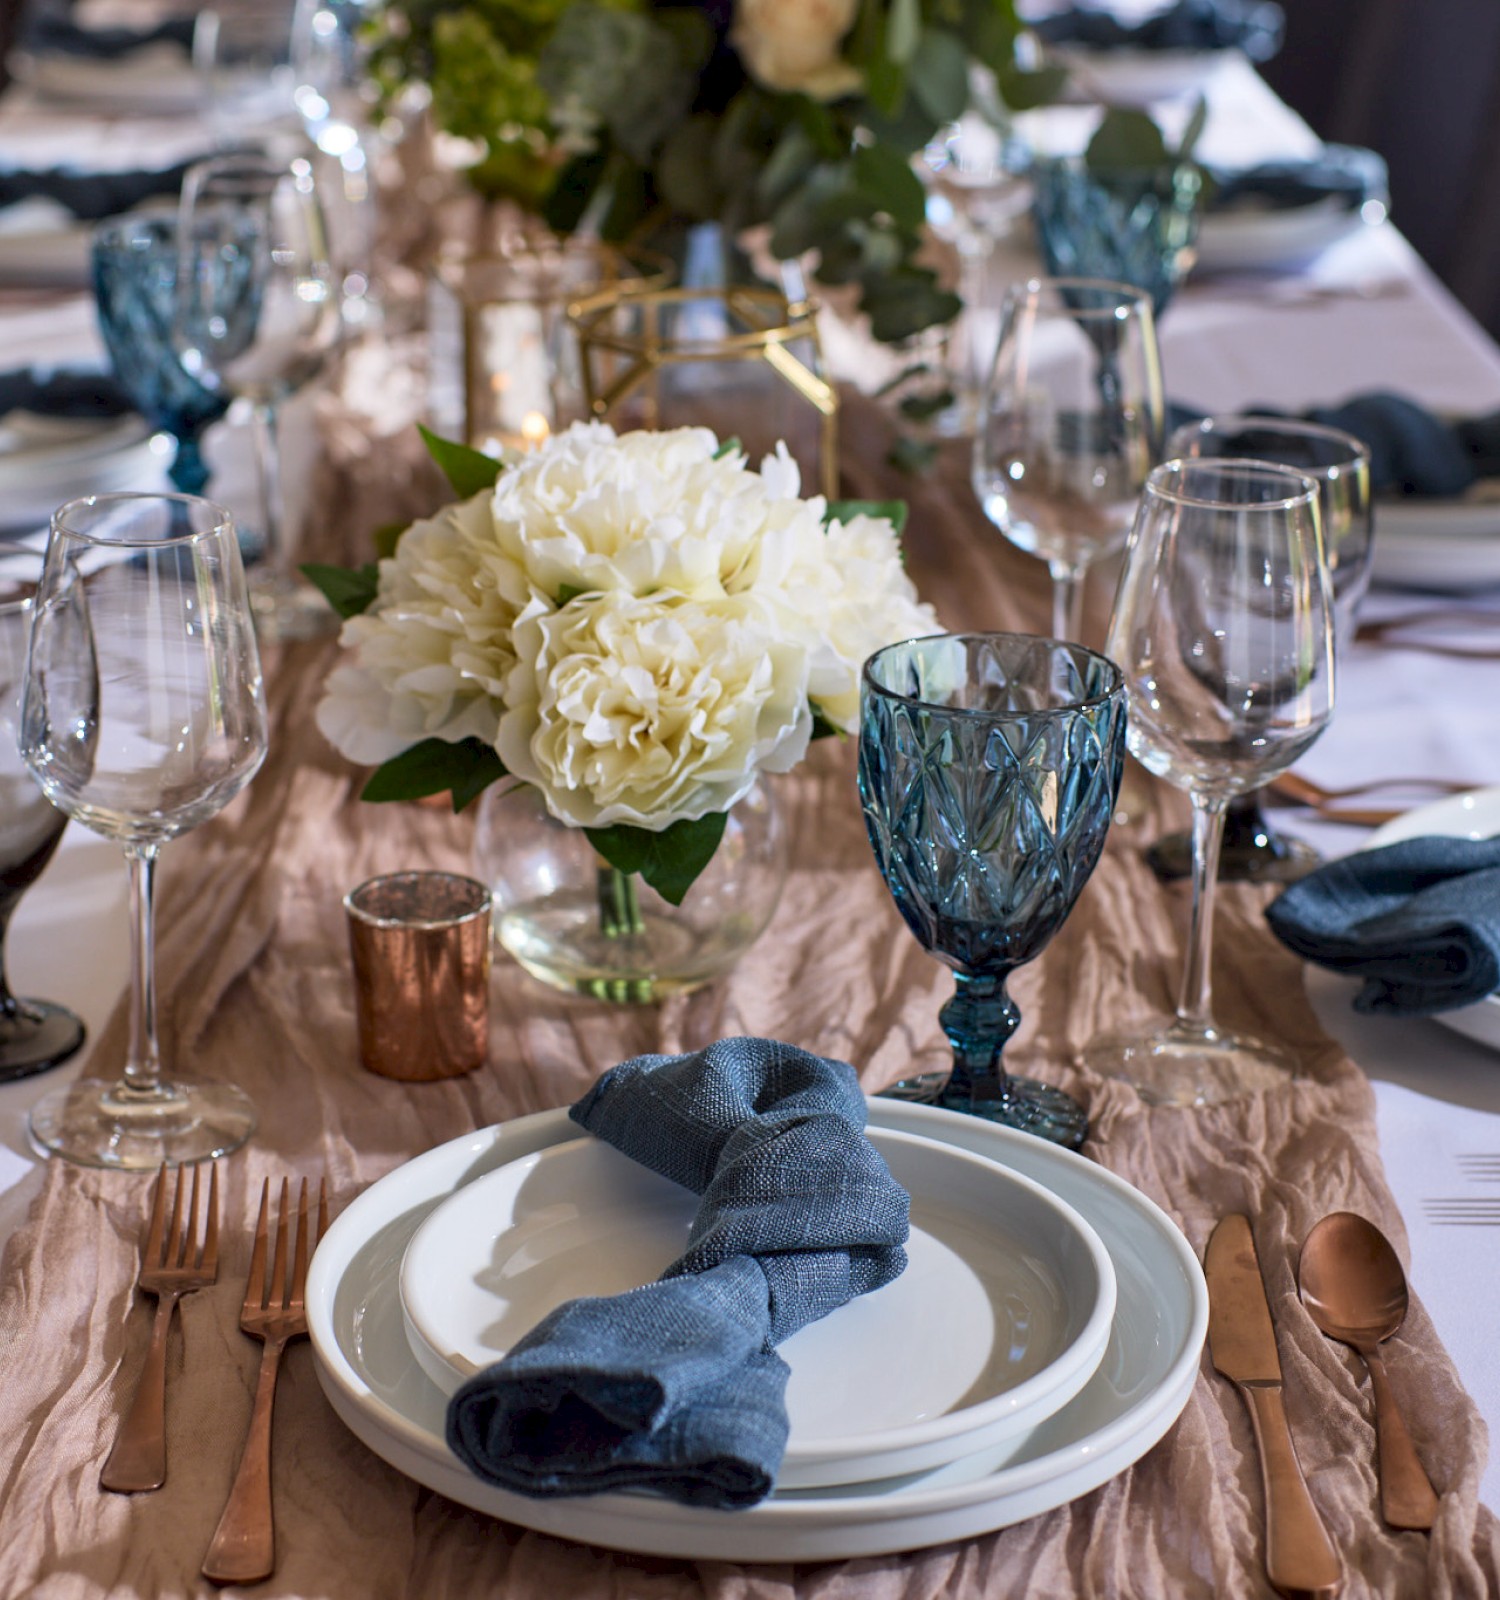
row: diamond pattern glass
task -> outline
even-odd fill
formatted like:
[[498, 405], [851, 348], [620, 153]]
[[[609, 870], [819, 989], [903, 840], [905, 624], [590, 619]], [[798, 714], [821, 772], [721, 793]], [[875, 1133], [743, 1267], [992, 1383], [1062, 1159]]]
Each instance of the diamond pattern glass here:
[[953, 1072], [908, 1080], [892, 1091], [1026, 1129], [1076, 1148], [1086, 1134], [1087, 1116], [1076, 1102], [1055, 1088], [1005, 1074], [1000, 1057], [1021, 1016], [1005, 989], [1009, 973], [1039, 955], [1067, 917], [1102, 853], [1121, 773], [1125, 708], [1120, 674], [1110, 661], [1082, 647], [1031, 636], [996, 634], [924, 638], [895, 645], [875, 654], [864, 666], [858, 782], [872, 849], [899, 911], [922, 947], [955, 970], [957, 990], [940, 1015], [953, 1050]]

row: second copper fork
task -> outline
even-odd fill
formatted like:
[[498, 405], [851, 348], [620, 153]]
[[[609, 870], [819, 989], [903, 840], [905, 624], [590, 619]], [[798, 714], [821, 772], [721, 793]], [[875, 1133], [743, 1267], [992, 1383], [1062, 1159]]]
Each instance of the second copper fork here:
[[[282, 1179], [279, 1219], [267, 1277], [270, 1183], [264, 1182], [240, 1325], [244, 1333], [263, 1342], [262, 1358], [246, 1443], [229, 1495], [202, 1567], [203, 1575], [218, 1583], [251, 1583], [269, 1576], [274, 1569], [275, 1553], [270, 1468], [271, 1429], [275, 1392], [281, 1357], [287, 1343], [306, 1334], [305, 1287], [310, 1254], [307, 1180], [302, 1180], [295, 1216], [295, 1239], [288, 1244], [293, 1228], [288, 1180]], [[328, 1226], [326, 1181], [319, 1184], [315, 1246]]]
[[184, 1212], [184, 1169], [178, 1166], [169, 1226], [167, 1220], [168, 1167], [164, 1164], [158, 1173], [137, 1287], [156, 1296], [157, 1304], [150, 1343], [131, 1407], [123, 1418], [114, 1445], [100, 1476], [101, 1487], [115, 1492], [141, 1492], [161, 1487], [166, 1475], [165, 1416], [165, 1368], [167, 1340], [173, 1311], [181, 1294], [213, 1284], [217, 1276], [218, 1213], [217, 1166], [211, 1167], [204, 1232], [199, 1243], [200, 1168], [194, 1166], [188, 1209]]

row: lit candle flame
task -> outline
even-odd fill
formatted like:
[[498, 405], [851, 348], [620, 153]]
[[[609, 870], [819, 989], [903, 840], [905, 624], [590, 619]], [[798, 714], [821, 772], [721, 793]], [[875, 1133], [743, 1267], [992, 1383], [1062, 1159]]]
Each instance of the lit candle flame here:
[[550, 427], [545, 417], [537, 411], [532, 411], [525, 414], [521, 423], [521, 434], [526, 449], [537, 449], [550, 437]]

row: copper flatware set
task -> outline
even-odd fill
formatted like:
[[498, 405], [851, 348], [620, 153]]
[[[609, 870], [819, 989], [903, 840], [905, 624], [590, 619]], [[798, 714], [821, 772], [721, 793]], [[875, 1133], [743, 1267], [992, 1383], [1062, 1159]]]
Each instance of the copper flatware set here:
[[[303, 1178], [294, 1207], [289, 1182], [283, 1178], [274, 1239], [271, 1234], [270, 1179], [263, 1184], [240, 1322], [242, 1331], [263, 1344], [260, 1373], [242, 1458], [202, 1569], [205, 1576], [218, 1583], [251, 1583], [271, 1575], [275, 1562], [270, 1456], [272, 1411], [281, 1355], [289, 1342], [306, 1334], [305, 1288], [310, 1256], [329, 1223], [326, 1182], [319, 1182], [314, 1215], [310, 1226], [308, 1182]], [[134, 1397], [100, 1477], [101, 1487], [118, 1492], [145, 1492], [161, 1487], [166, 1477], [164, 1394], [167, 1338], [173, 1310], [180, 1295], [215, 1284], [218, 1265], [218, 1170], [210, 1163], [205, 1221], [199, 1231], [201, 1170], [194, 1166], [185, 1208], [185, 1168], [176, 1169], [175, 1188], [165, 1165], [157, 1176], [137, 1285], [158, 1300], [152, 1335]]]
[[[1265, 1568], [1273, 1588], [1294, 1600], [1328, 1600], [1343, 1587], [1343, 1564], [1322, 1522], [1301, 1471], [1282, 1399], [1283, 1378], [1271, 1311], [1248, 1217], [1234, 1213], [1221, 1219], [1210, 1238], [1203, 1258], [1210, 1299], [1208, 1342], [1213, 1368], [1238, 1386], [1249, 1412], [1261, 1461], [1266, 1523]], [[1364, 1218], [1343, 1211], [1324, 1218], [1307, 1234], [1298, 1263], [1299, 1299], [1322, 1334], [1356, 1349], [1369, 1370], [1374, 1399], [1382, 1513], [1389, 1526], [1410, 1531], [1432, 1528], [1439, 1500], [1420, 1462], [1386, 1376], [1379, 1345], [1399, 1331], [1408, 1303], [1405, 1277], [1387, 1239]]]

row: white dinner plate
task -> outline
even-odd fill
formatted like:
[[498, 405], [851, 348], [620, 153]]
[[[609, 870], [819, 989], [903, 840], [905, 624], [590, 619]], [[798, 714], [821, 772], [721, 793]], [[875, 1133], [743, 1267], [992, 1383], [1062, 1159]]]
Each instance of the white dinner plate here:
[[1412, 496], [1396, 500], [1377, 500], [1375, 507], [1375, 539], [1372, 570], [1373, 582], [1397, 587], [1448, 593], [1471, 592], [1500, 585], [1500, 500], [1445, 500]]
[[0, 419], [0, 529], [25, 529], [44, 526], [57, 506], [80, 495], [151, 487], [158, 482], [169, 453], [159, 446], [151, 426], [135, 412], [109, 418], [63, 418], [15, 411]]
[[[702, 1510], [644, 1493], [534, 1500], [489, 1486], [466, 1470], [445, 1446], [445, 1397], [414, 1362], [403, 1330], [398, 1279], [406, 1244], [437, 1203], [502, 1164], [577, 1136], [565, 1111], [546, 1112], [463, 1136], [410, 1161], [366, 1190], [332, 1225], [312, 1261], [307, 1290], [309, 1326], [320, 1381], [337, 1415], [372, 1451], [410, 1477], [468, 1507], [553, 1535], [656, 1556], [744, 1561], [828, 1560], [893, 1552], [976, 1536], [1054, 1509], [1106, 1482], [1144, 1455], [1178, 1418], [1196, 1381], [1207, 1324], [1207, 1294], [1200, 1266], [1184, 1237], [1159, 1208], [1127, 1183], [1095, 1164], [1032, 1136], [935, 1108], [877, 1099], [870, 1102], [871, 1125], [943, 1140], [1033, 1179], [1076, 1208], [1098, 1233], [1115, 1268], [1118, 1293], [1113, 1328], [1103, 1361], [1086, 1387], [991, 1472], [969, 1477], [967, 1464], [859, 1488], [779, 1492], [741, 1513]], [[892, 1353], [892, 1362], [941, 1359], [940, 1349]]]
[[[1481, 839], [1500, 834], [1500, 786], [1448, 798], [1412, 810], [1384, 825], [1369, 838], [1367, 848], [1376, 848], [1412, 838], [1431, 835]], [[1432, 1020], [1493, 1049], [1500, 1050], [1500, 994], [1492, 994], [1476, 1004], [1432, 1015]]]
[[1304, 205], [1278, 208], [1245, 205], [1203, 213], [1196, 240], [1195, 272], [1290, 268], [1309, 260], [1367, 225], [1359, 207], [1350, 208], [1345, 199], [1329, 196]]
[[[829, 1487], [910, 1474], [968, 1457], [979, 1472], [1001, 1442], [1016, 1441], [1079, 1393], [1103, 1358], [1113, 1320], [1116, 1278], [1095, 1230], [1043, 1187], [965, 1151], [914, 1135], [877, 1129], [869, 1137], [912, 1202], [907, 1268], [897, 1279], [799, 1331], [777, 1347], [792, 1371], [786, 1394], [791, 1436], [776, 1481], [782, 1489]], [[425, 1373], [446, 1394], [497, 1359], [556, 1307], [578, 1297], [616, 1295], [656, 1280], [686, 1249], [699, 1197], [591, 1136], [520, 1158], [464, 1187], [433, 1211], [406, 1248], [399, 1291], [410, 1345]], [[891, 1362], [892, 1351], [939, 1350], [941, 1361]]]
[[1071, 90], [1101, 104], [1140, 108], [1200, 91], [1232, 52], [1221, 50], [1123, 48], [1094, 48], [1061, 42], [1045, 46], [1045, 53], [1068, 71]]
[[165, 41], [145, 46], [120, 57], [75, 55], [65, 52], [14, 52], [9, 61], [15, 76], [41, 98], [61, 103], [86, 105], [92, 112], [172, 114], [201, 111], [205, 103], [205, 83], [181, 46]]

